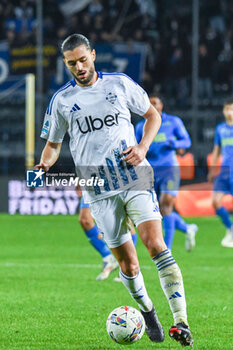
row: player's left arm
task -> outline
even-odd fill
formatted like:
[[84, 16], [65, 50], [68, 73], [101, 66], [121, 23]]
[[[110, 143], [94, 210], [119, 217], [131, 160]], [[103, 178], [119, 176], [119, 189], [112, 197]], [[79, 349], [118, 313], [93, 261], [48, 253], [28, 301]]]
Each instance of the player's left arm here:
[[160, 127], [161, 123], [161, 117], [160, 115], [155, 108], [151, 105], [150, 106], [148, 110], [144, 115], [143, 117], [146, 119], [143, 130], [143, 134], [140, 142], [138, 145], [129, 147], [123, 151], [123, 154], [127, 154], [123, 159], [132, 165], [137, 165], [142, 162], [145, 158], [150, 145], [154, 139]]
[[177, 149], [179, 148], [186, 149], [190, 147], [191, 147], [191, 140], [189, 135], [181, 119], [177, 118], [176, 118], [175, 122], [176, 124], [175, 131], [175, 135], [176, 139], [175, 140], [171, 140], [170, 143], [172, 147], [172, 148]]

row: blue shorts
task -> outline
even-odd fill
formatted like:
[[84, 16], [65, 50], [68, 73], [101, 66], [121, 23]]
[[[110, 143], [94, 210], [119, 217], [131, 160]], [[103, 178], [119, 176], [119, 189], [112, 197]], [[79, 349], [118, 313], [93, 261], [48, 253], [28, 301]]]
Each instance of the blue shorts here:
[[221, 170], [219, 175], [215, 178], [214, 182], [213, 191], [215, 192], [219, 192], [233, 195], [233, 168], [232, 170], [226, 169], [222, 170]]
[[80, 205], [80, 209], [89, 208], [90, 207], [89, 204], [86, 204], [83, 199], [83, 196], [81, 199]]
[[161, 167], [156, 166], [153, 167], [154, 173], [154, 188], [156, 193], [159, 199], [161, 193], [168, 193], [175, 197], [177, 196], [180, 185], [180, 171], [179, 166], [175, 165], [173, 166], [159, 166]]

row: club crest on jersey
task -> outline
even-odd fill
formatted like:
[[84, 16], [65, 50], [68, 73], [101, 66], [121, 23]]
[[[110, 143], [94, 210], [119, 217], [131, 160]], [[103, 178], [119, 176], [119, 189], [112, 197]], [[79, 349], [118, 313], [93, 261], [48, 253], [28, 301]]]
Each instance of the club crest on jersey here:
[[111, 92], [107, 94], [109, 95], [106, 96], [106, 100], [112, 104], [114, 104], [117, 98], [117, 95]]
[[91, 116], [86, 117], [80, 123], [80, 118], [78, 119], [76, 119], [78, 126], [79, 129], [82, 134], [86, 134], [93, 131], [102, 129], [105, 126], [110, 127], [116, 125], [118, 125], [118, 119], [119, 113], [114, 114], [116, 115], [106, 115], [103, 119], [96, 117], [98, 118], [94, 118]]

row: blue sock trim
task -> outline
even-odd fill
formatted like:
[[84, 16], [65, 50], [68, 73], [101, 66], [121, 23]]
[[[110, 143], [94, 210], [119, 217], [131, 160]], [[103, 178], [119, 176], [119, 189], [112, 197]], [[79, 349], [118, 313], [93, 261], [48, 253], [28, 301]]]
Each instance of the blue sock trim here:
[[176, 262], [176, 261], [173, 262], [165, 266], [163, 266], [163, 267], [158, 269], [158, 271], [160, 271], [167, 267], [172, 265], [177, 263]]
[[89, 230], [85, 231], [86, 236], [90, 239], [93, 238], [97, 238], [99, 234], [99, 231], [96, 225], [94, 226]]
[[173, 211], [171, 215], [174, 217], [175, 221], [175, 229], [177, 229], [185, 233], [187, 232], [188, 225], [178, 213], [174, 212]]
[[111, 252], [108, 247], [104, 240], [100, 239], [99, 236], [99, 231], [96, 225], [93, 228], [87, 231], [85, 231], [85, 233], [93, 247], [99, 252], [102, 257], [103, 259], [111, 254]]
[[138, 272], [135, 276], [133, 276], [131, 277], [124, 274], [120, 268], [119, 274], [123, 275], [121, 276], [128, 280], [132, 280], [136, 278], [136, 276], [137, 278], [140, 272], [140, 268]]
[[220, 218], [223, 224], [224, 224], [226, 228], [230, 229], [233, 223], [232, 222], [230, 218], [230, 214], [229, 213], [223, 205], [222, 207], [216, 210], [216, 213]]
[[163, 226], [165, 234], [164, 236], [164, 240], [168, 248], [171, 250], [175, 233], [175, 219], [171, 212], [171, 214], [169, 215], [167, 215], [163, 217]]
[[175, 261], [173, 257], [171, 256], [170, 256], [165, 259], [156, 264], [159, 269], [162, 265], [163, 265], [173, 261]]
[[171, 250], [167, 249], [163, 251], [157, 255], [153, 258], [152, 259], [152, 260], [156, 260], [162, 256], [167, 254], [171, 252], [169, 251]]
[[[167, 248], [166, 250], [157, 255], [156, 257], [152, 259], [156, 264], [158, 271], [160, 271], [169, 266], [170, 266], [177, 263], [171, 254], [171, 253]], [[157, 260], [159, 258], [162, 258], [157, 262], [154, 260]]]

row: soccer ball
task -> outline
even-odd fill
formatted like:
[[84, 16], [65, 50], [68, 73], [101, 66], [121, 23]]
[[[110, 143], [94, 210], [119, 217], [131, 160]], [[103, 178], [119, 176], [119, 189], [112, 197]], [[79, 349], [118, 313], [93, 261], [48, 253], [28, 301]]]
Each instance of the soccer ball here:
[[128, 345], [136, 342], [141, 339], [144, 333], [145, 329], [145, 322], [143, 317], [141, 313], [136, 309], [130, 306], [120, 306], [112, 311], [108, 317], [106, 324], [108, 333], [112, 340], [119, 344]]

